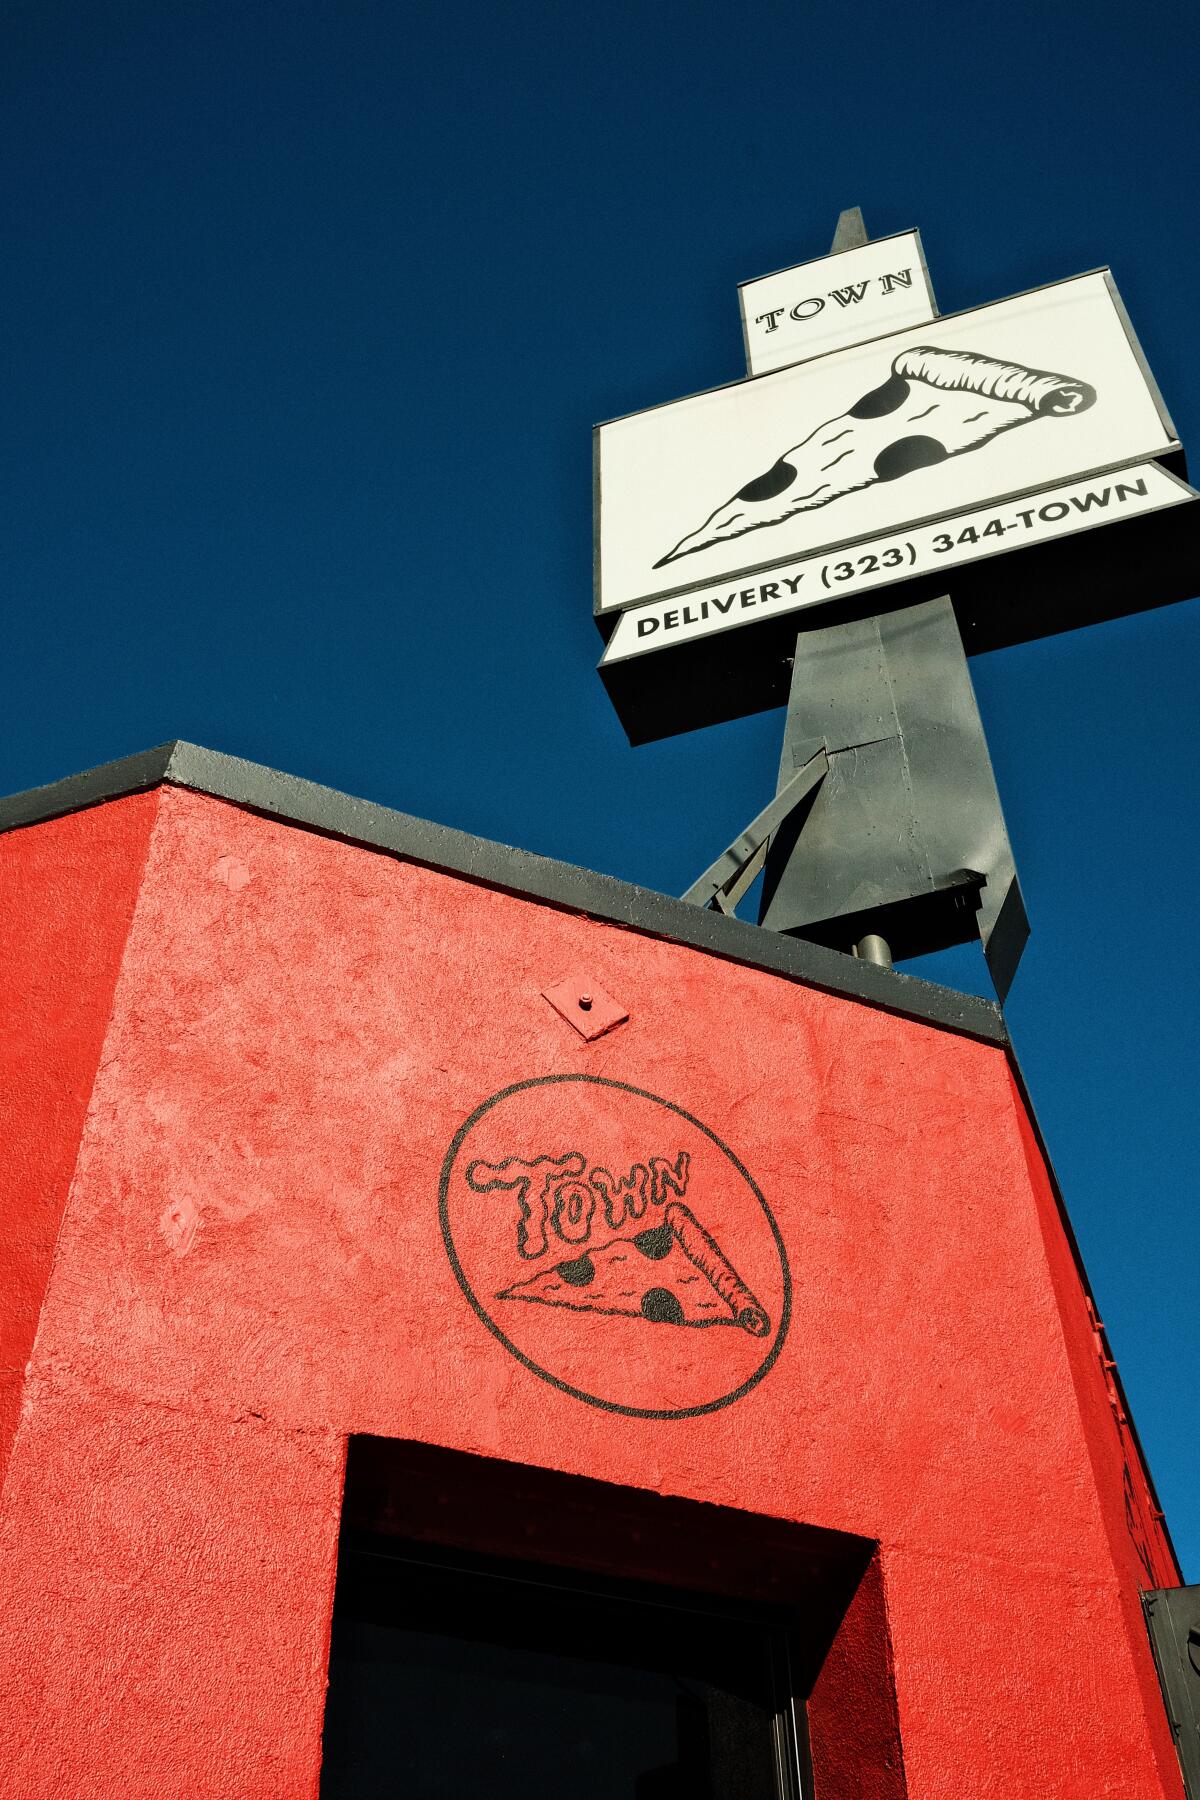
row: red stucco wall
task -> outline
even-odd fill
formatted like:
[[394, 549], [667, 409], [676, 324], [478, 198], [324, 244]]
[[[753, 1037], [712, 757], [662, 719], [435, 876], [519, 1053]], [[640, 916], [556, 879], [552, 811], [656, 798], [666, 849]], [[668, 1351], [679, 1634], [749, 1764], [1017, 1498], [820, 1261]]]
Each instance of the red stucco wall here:
[[0, 838], [0, 979], [4, 1024], [0, 1040], [0, 1482], [16, 1424], [25, 1365], [30, 1353], [125, 940], [139, 884], [159, 795], [155, 793], [122, 799], [96, 811], [70, 816]]
[[[332, 1571], [346, 1435], [412, 1438], [876, 1539], [910, 1800], [1025, 1795], [1142, 1800], [1182, 1792], [1135, 1600], [1140, 1564], [1112, 1484], [1131, 1457], [1088, 1347], [1084, 1302], [1002, 1052], [762, 973], [265, 820], [206, 797], [164, 789], [37, 1336], [5, 1499], [0, 1765], [20, 1795], [265, 1800], [316, 1793]], [[633, 1379], [648, 1392], [661, 1357], [663, 1393], [709, 1392], [712, 1356], [749, 1369], [753, 1336], [523, 1308], [523, 1362], [488, 1328], [456, 1279], [438, 1219], [439, 1180], [456, 1133], [485, 1100], [515, 1083], [580, 1072], [650, 1092], [701, 1122], [689, 1199], [770, 1314], [769, 1347], [780, 1325], [771, 1248], [731, 1154], [776, 1220], [791, 1275], [791, 1322], [772, 1363], [733, 1403], [685, 1418], [616, 1413], [584, 1402], [533, 1372], [539, 1355], [575, 1385]], [[582, 1153], [653, 1154], [640, 1113], [638, 1149], [623, 1144], [619, 1094], [568, 1082], [539, 1088], [527, 1143], [515, 1118], [486, 1154]], [[548, 1006], [539, 990], [579, 968], [629, 1010], [629, 1021], [589, 1045]], [[494, 1254], [483, 1240], [515, 1195], [454, 1189], [464, 1262]], [[102, 832], [105, 808], [77, 822]], [[665, 1113], [661, 1155], [676, 1151]]]

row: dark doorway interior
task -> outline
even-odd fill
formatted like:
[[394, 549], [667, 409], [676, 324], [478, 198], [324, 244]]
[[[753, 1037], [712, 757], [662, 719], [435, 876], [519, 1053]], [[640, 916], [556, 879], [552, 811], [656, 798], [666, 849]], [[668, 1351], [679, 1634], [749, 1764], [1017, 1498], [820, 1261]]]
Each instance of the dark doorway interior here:
[[777, 1614], [695, 1593], [442, 1550], [350, 1529], [343, 1538], [335, 1603], [321, 1800], [700, 1800], [798, 1800], [801, 1793], [787, 1630]]

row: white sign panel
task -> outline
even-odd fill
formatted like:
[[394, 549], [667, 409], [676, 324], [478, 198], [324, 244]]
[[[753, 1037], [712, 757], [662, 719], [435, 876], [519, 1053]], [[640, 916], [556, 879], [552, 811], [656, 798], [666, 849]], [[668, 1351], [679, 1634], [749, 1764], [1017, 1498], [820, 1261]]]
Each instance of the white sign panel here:
[[609, 612], [673, 594], [743, 584], [741, 576], [779, 570], [856, 540], [909, 541], [911, 524], [985, 508], [999, 497], [1047, 490], [1093, 472], [1167, 454], [1179, 448], [1106, 270], [886, 336], [803, 364], [614, 421], [597, 429], [597, 612]]
[[937, 317], [918, 232], [914, 230], [822, 258], [740, 285], [739, 292], [748, 371], [756, 375]]
[[1011, 496], [988, 507], [905, 528], [906, 534], [864, 541], [828, 554], [803, 560], [774, 575], [734, 587], [709, 588], [623, 612], [601, 662], [606, 666], [743, 624], [769, 613], [778, 614], [861, 593], [903, 578], [956, 567], [1009, 549], [1042, 542], [1197, 498], [1193, 489], [1155, 463], [1142, 463], [1032, 494]]

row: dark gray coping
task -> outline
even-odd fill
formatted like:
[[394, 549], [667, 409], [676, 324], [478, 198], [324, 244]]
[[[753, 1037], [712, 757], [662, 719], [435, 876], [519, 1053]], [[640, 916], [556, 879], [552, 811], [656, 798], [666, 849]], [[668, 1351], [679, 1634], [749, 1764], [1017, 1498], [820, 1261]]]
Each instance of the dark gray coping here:
[[209, 794], [254, 812], [469, 879], [795, 979], [816, 988], [997, 1045], [1009, 1045], [1001, 1008], [991, 1002], [891, 970], [618, 880], [430, 822], [243, 760], [178, 740], [0, 801], [0, 831], [15, 829], [167, 783]]
[[[530, 897], [802, 982], [810, 986], [1004, 1048], [1049, 1173], [1057, 1206], [1086, 1293], [1093, 1295], [1057, 1178], [998, 1004], [887, 969], [602, 875], [445, 827], [243, 760], [178, 740], [8, 798], [0, 798], [0, 833], [31, 825], [167, 783], [202, 792], [263, 815], [525, 897]], [[1110, 1368], [1157, 1508], [1159, 1499], [1114, 1362]]]

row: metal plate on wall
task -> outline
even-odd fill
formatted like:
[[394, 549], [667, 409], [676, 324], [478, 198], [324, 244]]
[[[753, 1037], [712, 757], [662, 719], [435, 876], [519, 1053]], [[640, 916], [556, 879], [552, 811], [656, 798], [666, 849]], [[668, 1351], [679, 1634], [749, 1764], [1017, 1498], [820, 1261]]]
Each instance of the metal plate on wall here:
[[1200, 1800], [1200, 1585], [1144, 1592], [1142, 1600], [1169, 1719], [1189, 1800]]

